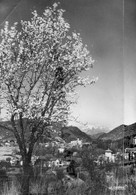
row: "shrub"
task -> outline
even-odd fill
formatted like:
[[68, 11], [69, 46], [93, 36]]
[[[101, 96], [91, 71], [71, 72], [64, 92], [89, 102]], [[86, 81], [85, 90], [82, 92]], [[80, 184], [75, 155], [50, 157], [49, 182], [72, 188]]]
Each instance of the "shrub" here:
[[96, 164], [95, 162], [97, 158], [97, 153], [96, 155], [95, 151], [93, 147], [92, 148], [85, 150], [83, 150], [81, 154], [82, 162], [82, 166], [87, 172], [88, 170], [88, 175], [86, 181], [87, 187], [88, 185], [88, 190], [92, 192], [92, 194], [98, 195], [103, 193], [104, 192], [106, 187], [107, 187], [105, 167], [101, 167]]
[[19, 195], [20, 190], [18, 185], [17, 184], [17, 183], [12, 182], [10, 186], [10, 187], [6, 185], [5, 185], [3, 190], [2, 195]]
[[8, 162], [3, 160], [1, 161], [0, 162], [0, 169], [6, 169], [11, 167], [11, 166], [10, 162]]
[[6, 169], [0, 169], [0, 191], [2, 191], [4, 186], [8, 184], [8, 175], [7, 177]]

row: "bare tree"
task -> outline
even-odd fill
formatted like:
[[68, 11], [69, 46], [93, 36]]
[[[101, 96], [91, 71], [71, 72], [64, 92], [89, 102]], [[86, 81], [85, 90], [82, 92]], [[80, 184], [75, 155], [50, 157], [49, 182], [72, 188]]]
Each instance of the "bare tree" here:
[[85, 86], [92, 83], [94, 81], [82, 77], [81, 72], [89, 70], [92, 66], [93, 62], [86, 45], [83, 44], [80, 34], [73, 32], [69, 33], [70, 25], [65, 20], [63, 16], [64, 10], [58, 8], [58, 4], [54, 3], [52, 7], [46, 8], [42, 16], [39, 16], [36, 11], [32, 12], [33, 15], [30, 21], [21, 21], [20, 26], [16, 23], [10, 28], [8, 22], [5, 23], [5, 27], [1, 31], [0, 54], [0, 81], [1, 103], [1, 107], [6, 110], [10, 119], [10, 124], [6, 125], [2, 125], [0, 126], [13, 132], [18, 144], [23, 161], [23, 169], [25, 177], [22, 188], [23, 189], [22, 194], [28, 194], [29, 188], [29, 184], [31, 160], [33, 149], [35, 144], [44, 133], [46, 137], [53, 131], [50, 127], [52, 123], [59, 122], [66, 124], [68, 113], [69, 115], [70, 106], [73, 102], [73, 93], [77, 86]]

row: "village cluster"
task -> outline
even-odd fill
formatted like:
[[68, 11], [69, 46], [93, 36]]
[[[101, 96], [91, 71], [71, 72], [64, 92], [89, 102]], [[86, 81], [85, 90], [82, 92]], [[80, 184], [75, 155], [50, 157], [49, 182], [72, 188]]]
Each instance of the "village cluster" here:
[[[65, 141], [58, 137], [56, 137], [55, 141], [44, 143], [39, 143], [39, 147], [46, 148], [55, 148], [55, 154], [60, 154], [58, 155], [52, 155], [54, 156], [48, 155], [33, 155], [32, 158], [32, 165], [39, 164], [41, 163], [42, 166], [51, 168], [56, 167], [65, 167], [65, 168], [70, 164], [71, 160], [77, 161], [81, 161], [81, 160], [77, 151], [84, 147], [89, 147], [93, 143], [87, 142], [82, 142], [84, 141], [78, 139], [67, 143]], [[112, 152], [112, 150], [108, 149], [102, 154], [101, 154], [97, 157], [96, 164], [98, 165], [102, 164], [106, 162], [111, 162], [113, 163], [118, 162], [122, 163], [123, 162], [127, 162], [136, 158], [136, 152], [135, 147], [132, 148], [126, 148], [123, 152], [119, 151], [115, 153]], [[20, 156], [18, 146], [15, 140], [13, 139], [9, 139], [11, 140], [2, 140], [0, 144], [0, 148], [2, 149], [4, 148], [5, 150], [10, 148], [12, 152], [11, 154], [4, 154], [0, 159], [2, 161], [4, 160], [10, 162], [11, 165], [14, 166], [18, 164], [22, 166], [21, 154]], [[75, 152], [71, 152], [71, 148], [72, 150], [74, 148], [78, 150]], [[135, 146], [136, 143], [136, 138], [135, 136], [133, 142]]]
[[[77, 139], [77, 140], [72, 141], [69, 143], [67, 143], [60, 138], [58, 137], [56, 137], [56, 141], [54, 141], [46, 143], [39, 143], [38, 146], [46, 149], [47, 148], [56, 148], [55, 153], [61, 154], [59, 155], [67, 158], [59, 158], [49, 155], [33, 155], [32, 158], [32, 165], [39, 164], [41, 164], [38, 162], [43, 162], [41, 163], [43, 167], [64, 167], [69, 165], [71, 159], [71, 155], [72, 153], [70, 151], [71, 148], [75, 147], [78, 149], [83, 147], [83, 145], [88, 145], [91, 143], [83, 143], [82, 140]], [[6, 151], [8, 151], [8, 149], [11, 149], [10, 152], [13, 151], [9, 155], [9, 151], [6, 155], [6, 153], [0, 158], [3, 162], [4, 159], [5, 161], [8, 160], [14, 167], [17, 163], [18, 164], [22, 165], [21, 155], [19, 155], [19, 150], [17, 142], [15, 140], [11, 139], [12, 140], [2, 140], [0, 144], [1, 151], [3, 148]], [[73, 157], [77, 154], [75, 153], [74, 152]], [[48, 157], [48, 161], [47, 159]]]
[[[65, 176], [65, 186], [67, 186], [69, 181], [70, 186], [74, 184], [75, 188], [78, 186], [80, 181], [82, 188], [85, 183], [80, 177], [81, 174], [88, 175], [86, 168], [81, 166], [82, 162], [82, 158], [80, 155], [80, 151], [83, 149], [87, 149], [92, 147], [92, 143], [83, 141], [79, 139], [71, 141], [72, 142], [67, 143], [62, 139], [56, 136], [55, 141], [43, 143], [38, 143], [37, 149], [37, 153], [32, 156], [32, 167], [38, 167], [40, 171], [40, 175], [44, 174], [44, 170], [46, 170], [46, 174], [55, 177], [58, 170], [62, 172]], [[18, 146], [15, 140], [11, 139], [7, 140], [2, 140], [1, 138], [0, 150], [6, 150], [10, 152], [8, 154], [4, 151], [0, 158], [0, 169], [6, 169], [7, 172], [9, 172], [9, 167], [4, 166], [6, 163], [10, 164], [10, 167], [13, 171], [14, 168], [16, 172], [21, 171], [23, 163], [20, 155]], [[111, 149], [107, 148], [102, 154], [97, 155], [97, 157], [94, 161], [95, 165], [98, 166], [110, 164], [114, 164], [123, 165], [129, 163], [135, 159], [135, 147], [131, 148], [125, 148], [124, 152], [120, 151], [113, 153]], [[49, 194], [55, 192], [56, 188], [56, 183], [51, 183], [48, 188]], [[107, 182], [111, 181], [114, 177], [111, 171], [106, 173]], [[133, 141], [133, 145], [136, 146], [136, 139], [134, 136]], [[40, 151], [44, 150], [48, 153], [40, 153]], [[14, 171], [14, 176], [16, 173]], [[73, 183], [77, 182], [77, 184]]]

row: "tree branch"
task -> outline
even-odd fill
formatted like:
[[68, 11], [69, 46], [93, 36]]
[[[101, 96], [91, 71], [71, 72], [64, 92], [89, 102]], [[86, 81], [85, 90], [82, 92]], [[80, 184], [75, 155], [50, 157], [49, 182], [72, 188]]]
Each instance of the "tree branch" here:
[[13, 97], [11, 92], [10, 85], [6, 83], [6, 84], [8, 88], [9, 93], [12, 101], [15, 106], [18, 107], [17, 103]]

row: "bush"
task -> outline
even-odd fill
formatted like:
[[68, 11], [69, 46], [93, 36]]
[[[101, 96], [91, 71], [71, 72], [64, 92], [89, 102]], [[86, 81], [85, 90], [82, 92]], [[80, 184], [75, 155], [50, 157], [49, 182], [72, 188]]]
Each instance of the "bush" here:
[[86, 180], [87, 186], [88, 186], [88, 190], [92, 192], [92, 194], [98, 195], [96, 194], [101, 194], [105, 191], [106, 185], [107, 187], [106, 176], [105, 167], [101, 167], [96, 164], [95, 162], [97, 158], [97, 154], [94, 152], [96, 151], [92, 146], [92, 148], [85, 150], [83, 150], [81, 154], [82, 162], [82, 166], [88, 173], [89, 174]]
[[7, 169], [11, 167], [11, 166], [10, 162], [8, 162], [3, 160], [1, 161], [0, 162], [0, 169]]
[[12, 182], [10, 186], [10, 187], [6, 185], [5, 184], [4, 188], [2, 192], [2, 195], [19, 195], [19, 190], [20, 192], [19, 187], [17, 184], [17, 183]]
[[8, 185], [8, 177], [6, 171], [6, 169], [0, 169], [0, 191], [2, 191], [5, 185]]

